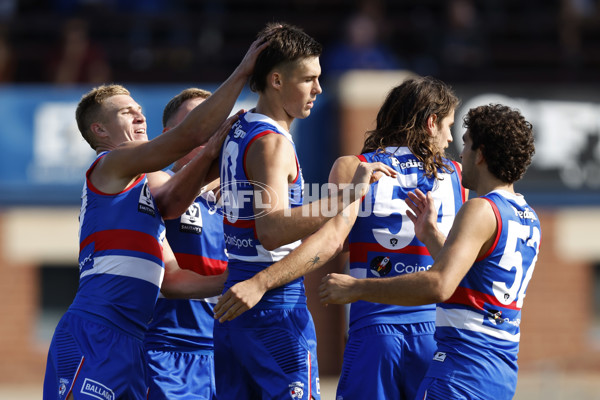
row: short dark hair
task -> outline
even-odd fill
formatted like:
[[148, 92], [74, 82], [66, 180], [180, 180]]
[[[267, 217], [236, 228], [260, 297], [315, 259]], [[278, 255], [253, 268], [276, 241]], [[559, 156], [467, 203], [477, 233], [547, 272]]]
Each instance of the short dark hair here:
[[489, 169], [490, 173], [503, 182], [513, 183], [521, 179], [531, 162], [535, 150], [532, 124], [525, 120], [524, 116], [517, 110], [501, 104], [490, 104], [470, 109], [464, 119], [464, 125], [472, 141], [472, 150], [480, 149]]
[[317, 57], [321, 55], [322, 45], [298, 27], [284, 23], [275, 22], [267, 24], [265, 28], [258, 33], [257, 38], [261, 38], [270, 41], [266, 48], [258, 55], [252, 75], [250, 76], [249, 85], [250, 89], [255, 92], [261, 92], [265, 90], [267, 75], [277, 66], [283, 64], [310, 57]]
[[195, 88], [187, 88], [182, 91], [168, 102], [163, 111], [162, 122], [163, 128], [167, 127], [169, 121], [174, 115], [182, 104], [186, 101], [190, 99], [199, 98], [207, 99], [211, 94], [211, 92], [203, 89]]
[[116, 84], [109, 85], [102, 85], [91, 90], [87, 93], [83, 95], [76, 109], [76, 120], [78, 128], [83, 137], [95, 151], [96, 145], [91, 129], [91, 125], [99, 120], [100, 114], [101, 106], [106, 99], [118, 95], [130, 95], [130, 92], [123, 86]]
[[393, 146], [407, 146], [418, 159], [423, 162], [425, 171], [428, 176], [438, 176], [437, 172], [441, 167], [450, 171], [450, 166], [443, 161], [444, 152], [436, 148], [427, 132], [427, 120], [432, 115], [436, 115], [438, 124], [458, 106], [459, 100], [449, 85], [433, 77], [417, 77], [408, 79], [391, 90], [388, 94], [378, 113], [376, 128], [368, 132], [361, 152], [365, 153], [383, 149]]

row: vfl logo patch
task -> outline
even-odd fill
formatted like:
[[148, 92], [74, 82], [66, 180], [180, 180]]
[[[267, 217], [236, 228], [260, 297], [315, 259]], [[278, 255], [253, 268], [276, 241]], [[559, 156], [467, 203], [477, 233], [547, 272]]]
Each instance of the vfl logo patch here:
[[381, 277], [387, 275], [391, 270], [392, 266], [390, 262], [390, 258], [386, 256], [378, 256], [373, 259], [370, 264], [370, 268], [374, 275]]
[[433, 358], [434, 361], [443, 362], [444, 362], [446, 357], [446, 353], [444, 352], [436, 352]]
[[148, 183], [146, 182], [143, 187], [140, 194], [138, 205], [138, 211], [150, 215], [154, 217], [156, 215], [152, 198], [150, 191], [148, 187]]
[[196, 203], [193, 203], [180, 218], [180, 225], [179, 230], [184, 233], [201, 234], [202, 232], [202, 219], [200, 206]]
[[288, 385], [290, 389], [289, 392], [292, 399], [302, 399], [304, 394], [304, 383], [297, 381]]
[[102, 384], [93, 380], [86, 378], [83, 383], [81, 390], [81, 393], [103, 400], [114, 400], [115, 398], [114, 392], [109, 388]]

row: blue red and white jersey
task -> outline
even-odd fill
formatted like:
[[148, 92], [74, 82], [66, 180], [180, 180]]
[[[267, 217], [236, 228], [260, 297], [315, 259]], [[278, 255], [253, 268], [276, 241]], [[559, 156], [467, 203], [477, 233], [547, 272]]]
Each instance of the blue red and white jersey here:
[[[197, 197], [195, 201], [180, 218], [166, 220], [166, 237], [174, 253], [180, 268], [190, 270], [205, 276], [222, 274], [227, 269], [227, 260], [223, 232], [222, 214], [217, 205], [214, 192], [208, 191]], [[217, 299], [209, 298], [200, 300], [176, 299], [167, 299], [159, 295], [154, 314], [145, 338], [145, 346], [147, 350], [186, 352], [199, 349], [212, 350], [213, 346], [214, 305]]]
[[[438, 226], [443, 233], [448, 233], [458, 210], [465, 201], [465, 191], [461, 184], [460, 167], [449, 159], [444, 161], [452, 168], [452, 172], [440, 169], [438, 178], [426, 176], [422, 164], [407, 147], [389, 147], [384, 150], [358, 155], [362, 162], [381, 162], [393, 168], [398, 173], [396, 178], [384, 176], [374, 184], [362, 202], [358, 217], [349, 235], [350, 275], [357, 278], [387, 278], [427, 270], [433, 265], [433, 260], [424, 244], [415, 237], [414, 225], [407, 215], [408, 207], [405, 202], [408, 192], [419, 189], [425, 193], [431, 191], [438, 211]], [[397, 324], [435, 321], [435, 305], [428, 305], [407, 307], [359, 301], [351, 304], [350, 313], [350, 331], [374, 324]]]
[[82, 202], [79, 219], [80, 226], [79, 285], [77, 293], [69, 311], [83, 314], [99, 322], [119, 329], [142, 339], [154, 308], [164, 274], [162, 247], [165, 231], [164, 223], [148, 187], [147, 175], [142, 175], [122, 192], [115, 194], [107, 194], [100, 191], [92, 185], [89, 176], [96, 164], [106, 153], [101, 153], [88, 170], [82, 193]]
[[[303, 196], [303, 180], [292, 136], [272, 119], [264, 115], [252, 112], [248, 112], [240, 116], [232, 128], [222, 147], [220, 163], [221, 173], [221, 200], [223, 207], [224, 234], [229, 261], [229, 273], [225, 290], [236, 283], [247, 279], [284, 257], [300, 244], [299, 240], [270, 251], [263, 247], [257, 237], [255, 226], [255, 219], [260, 218], [263, 213], [258, 202], [255, 210], [255, 191], [262, 190], [263, 183], [250, 181], [246, 172], [245, 160], [248, 150], [255, 140], [269, 134], [279, 134], [288, 139], [293, 147], [296, 160], [297, 172], [295, 180], [289, 184], [288, 201], [290, 207], [302, 206]], [[264, 303], [291, 304], [306, 302], [302, 277], [279, 288], [267, 292], [258, 306]], [[283, 199], [270, 199], [275, 203]]]
[[528, 285], [532, 276], [539, 251], [541, 236], [540, 224], [536, 213], [526, 202], [523, 196], [497, 190], [483, 196], [492, 205], [497, 221], [497, 235], [491, 249], [482, 257], [475, 262], [461, 282], [451, 298], [437, 306], [435, 339], [438, 343], [438, 352], [459, 352], [473, 359], [480, 358], [491, 364], [495, 364], [503, 375], [489, 375], [500, 381], [514, 379], [516, 385], [517, 359], [520, 336], [521, 310]]

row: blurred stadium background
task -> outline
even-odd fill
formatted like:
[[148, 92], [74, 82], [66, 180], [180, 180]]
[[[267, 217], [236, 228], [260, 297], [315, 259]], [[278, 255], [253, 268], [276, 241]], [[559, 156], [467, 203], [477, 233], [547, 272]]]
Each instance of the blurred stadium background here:
[[[190, 85], [214, 90], [237, 65], [257, 32], [269, 21], [284, 21], [298, 25], [324, 44], [322, 93], [310, 118], [294, 122], [293, 131], [307, 183], [323, 183], [336, 156], [359, 152], [365, 131], [371, 128], [386, 91], [411, 74], [433, 75], [451, 84], [463, 101], [456, 117], [454, 155], [461, 149], [462, 117], [471, 106], [497, 101], [519, 108], [534, 125], [537, 151], [531, 169], [516, 189], [525, 194], [540, 216], [543, 231], [542, 248], [523, 312], [519, 383], [515, 399], [600, 399], [600, 132], [600, 1], [592, 0], [196, 0], [2, 0], [0, 8], [0, 238], [0, 398], [40, 399], [47, 348], [57, 320], [69, 305], [77, 286], [77, 218], [83, 174], [94, 155], [75, 128], [74, 109], [82, 94], [104, 81], [124, 84], [145, 110], [150, 133], [159, 134], [163, 105], [174, 95]], [[333, 399], [344, 346], [345, 314], [343, 306], [320, 307], [315, 289], [324, 273], [342, 269], [346, 260], [341, 256], [307, 277], [307, 295], [317, 328], [324, 400]], [[245, 90], [235, 108], [251, 107], [256, 95]]]

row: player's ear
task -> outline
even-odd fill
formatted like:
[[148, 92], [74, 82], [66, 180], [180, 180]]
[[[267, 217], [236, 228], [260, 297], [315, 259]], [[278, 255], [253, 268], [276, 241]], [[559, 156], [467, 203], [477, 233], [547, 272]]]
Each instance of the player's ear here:
[[281, 86], [282, 78], [281, 74], [278, 72], [273, 72], [270, 76], [270, 82], [272, 87], [278, 90]]
[[482, 151], [483, 146], [480, 146], [480, 147], [476, 149], [475, 158], [475, 163], [478, 164], [485, 162], [485, 158]]
[[427, 118], [426, 125], [427, 132], [430, 136], [434, 137], [435, 129], [437, 125], [437, 116], [436, 114], [432, 114]]
[[108, 134], [101, 123], [97, 122], [95, 123], [93, 123], [90, 127], [91, 130], [95, 137], [96, 136], [103, 137], [108, 136]]

